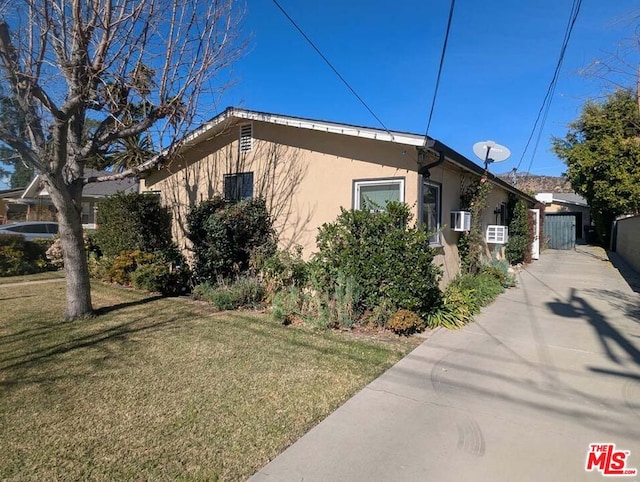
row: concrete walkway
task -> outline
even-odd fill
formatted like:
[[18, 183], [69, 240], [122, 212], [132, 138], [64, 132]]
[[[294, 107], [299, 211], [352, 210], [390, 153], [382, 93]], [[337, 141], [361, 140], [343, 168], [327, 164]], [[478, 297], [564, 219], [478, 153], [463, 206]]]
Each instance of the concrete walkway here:
[[[606, 480], [600, 472], [585, 472], [589, 443], [616, 443], [616, 449], [629, 451], [627, 467], [640, 468], [640, 294], [632, 291], [601, 250], [580, 247], [580, 251], [549, 251], [519, 275], [518, 288], [509, 290], [482, 313], [475, 323], [457, 332], [438, 330], [402, 361], [379, 377], [249, 480], [256, 481], [559, 481]], [[616, 479], [640, 481], [640, 475]]]

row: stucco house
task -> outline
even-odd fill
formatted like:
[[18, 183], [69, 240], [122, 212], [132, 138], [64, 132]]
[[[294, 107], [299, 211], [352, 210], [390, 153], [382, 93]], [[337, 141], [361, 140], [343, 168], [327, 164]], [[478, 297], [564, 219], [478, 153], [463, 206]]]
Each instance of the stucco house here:
[[[149, 172], [140, 184], [140, 190], [157, 192], [173, 212], [175, 237], [181, 247], [187, 248], [186, 217], [191, 207], [218, 194], [230, 201], [255, 197], [264, 197], [272, 215], [283, 249], [300, 244], [307, 258], [314, 250], [318, 227], [337, 218], [341, 208], [377, 209], [388, 200], [402, 201], [411, 206], [416, 220], [433, 231], [432, 244], [438, 248], [437, 262], [442, 265], [445, 279], [451, 279], [459, 271], [457, 241], [463, 226], [457, 232], [451, 224], [451, 214], [460, 210], [460, 191], [485, 174], [485, 169], [438, 141], [430, 138], [426, 148], [423, 135], [233, 108], [229, 108], [188, 136], [178, 155], [160, 169]], [[508, 224], [506, 205], [510, 198], [522, 198], [531, 208], [536, 203], [535, 199], [489, 173], [492, 188], [482, 222], [484, 226]], [[458, 215], [458, 222], [464, 222], [464, 216]]]

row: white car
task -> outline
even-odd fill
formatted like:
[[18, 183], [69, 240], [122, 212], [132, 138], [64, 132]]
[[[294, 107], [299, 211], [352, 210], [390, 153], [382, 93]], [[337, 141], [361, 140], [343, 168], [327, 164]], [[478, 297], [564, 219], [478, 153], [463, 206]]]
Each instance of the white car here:
[[58, 223], [47, 221], [34, 221], [30, 222], [19, 222], [2, 225], [0, 225], [0, 234], [21, 235], [26, 241], [43, 238], [53, 238], [58, 232]]

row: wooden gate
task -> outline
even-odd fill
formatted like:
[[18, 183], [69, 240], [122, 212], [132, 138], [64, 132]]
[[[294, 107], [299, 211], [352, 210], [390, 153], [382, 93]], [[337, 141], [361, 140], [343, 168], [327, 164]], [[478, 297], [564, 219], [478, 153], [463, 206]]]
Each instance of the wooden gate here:
[[576, 219], [575, 215], [552, 214], [547, 214], [545, 217], [544, 230], [545, 236], [548, 240], [548, 248], [552, 249], [567, 250], [575, 248], [576, 238]]

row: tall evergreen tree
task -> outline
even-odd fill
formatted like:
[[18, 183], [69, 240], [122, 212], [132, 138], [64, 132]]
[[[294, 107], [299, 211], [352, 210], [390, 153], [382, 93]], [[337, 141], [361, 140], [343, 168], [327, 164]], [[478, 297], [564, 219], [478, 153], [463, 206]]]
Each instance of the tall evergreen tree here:
[[569, 130], [565, 138], [553, 138], [553, 152], [567, 164], [567, 176], [574, 190], [586, 198], [591, 208], [596, 231], [600, 239], [606, 246], [609, 242], [611, 225], [616, 217], [623, 214], [634, 214], [640, 212], [640, 112], [635, 94], [631, 90], [617, 89], [602, 102], [588, 101], [584, 106], [578, 119], [569, 125]]

